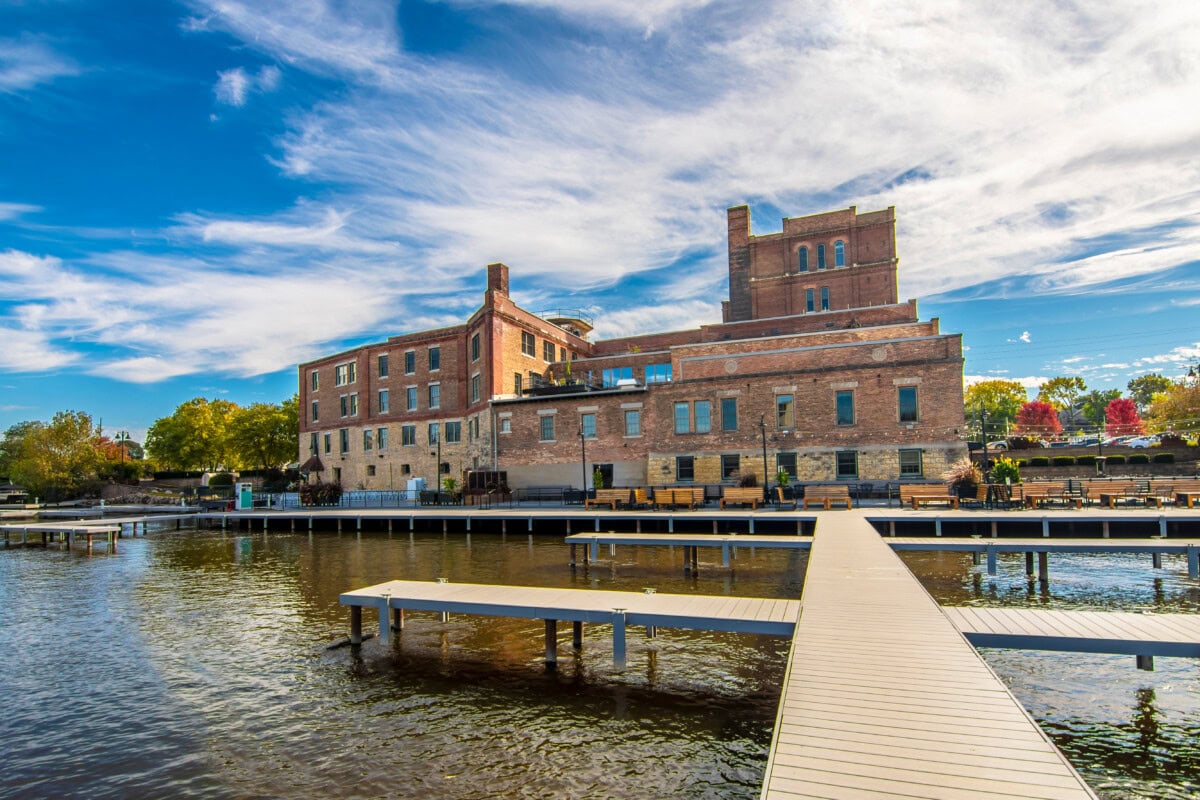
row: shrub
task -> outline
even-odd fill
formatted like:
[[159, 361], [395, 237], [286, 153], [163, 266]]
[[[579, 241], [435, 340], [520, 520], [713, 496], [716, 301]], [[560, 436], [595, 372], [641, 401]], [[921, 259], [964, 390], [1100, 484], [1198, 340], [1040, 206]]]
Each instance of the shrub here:
[[1053, 456], [1052, 462], [1054, 466], [1072, 466], [1077, 462], [1074, 456]]
[[301, 504], [305, 506], [326, 506], [339, 504], [343, 491], [340, 483], [325, 483], [319, 482], [311, 484], [306, 483], [301, 485], [299, 493]]
[[1075, 462], [1077, 465], [1084, 466], [1090, 466], [1096, 463], [1096, 455], [1081, 455], [1076, 457]]
[[1150, 458], [1148, 454], [1133, 454], [1128, 457], [1127, 462], [1129, 464], [1150, 464]]
[[153, 479], [158, 480], [185, 479], [202, 477], [202, 473], [197, 471], [169, 470], [160, 470], [152, 473]]
[[1043, 456], [1034, 456], [1029, 459], [1029, 465], [1033, 467], [1044, 467], [1049, 466], [1049, 457]]
[[752, 473], [748, 473], [741, 476], [738, 481], [738, 486], [743, 488], [748, 487], [753, 487], [757, 486], [757, 482], [756, 475]]
[[982, 475], [980, 469], [970, 458], [966, 457], [954, 462], [946, 472], [942, 473], [941, 478], [956, 490], [973, 492], [982, 480]]
[[1020, 479], [1020, 474], [1018, 465], [1011, 459], [1004, 457], [999, 457], [994, 461], [991, 473], [994, 481], [1001, 482], [1019, 483]]
[[1107, 456], [1107, 463], [1111, 465], [1116, 464], [1121, 465], [1126, 464], [1127, 460], [1125, 455], [1119, 455]]
[[234, 476], [228, 472], [221, 472], [211, 476], [208, 482], [209, 486], [232, 486], [234, 482]]
[[1041, 441], [1033, 437], [1019, 436], [1015, 436], [1008, 439], [1008, 445], [1009, 449], [1014, 450], [1037, 449], [1042, 447]]
[[1175, 459], [1173, 453], [1158, 453], [1153, 456], [1153, 463], [1160, 464], [1174, 463]]
[[[1168, 432], [1160, 435], [1159, 440], [1159, 445], [1166, 447], [1182, 447], [1187, 446], [1186, 440], [1178, 434], [1173, 432]], [[1156, 457], [1155, 462], [1159, 463]]]

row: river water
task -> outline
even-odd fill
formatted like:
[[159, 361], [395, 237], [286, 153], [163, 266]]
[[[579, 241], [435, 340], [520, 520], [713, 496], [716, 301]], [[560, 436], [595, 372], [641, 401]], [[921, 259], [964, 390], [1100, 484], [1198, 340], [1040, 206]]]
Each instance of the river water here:
[[[627, 671], [613, 671], [609, 630], [586, 630], [583, 650], [572, 651], [569, 626], [561, 626], [558, 670], [545, 670], [541, 622], [410, 614], [396, 642], [328, 649], [348, 632], [348, 612], [336, 603], [339, 592], [391, 579], [451, 581], [798, 598], [805, 564], [804, 553], [741, 549], [733, 571], [719, 568], [719, 550], [702, 551], [699, 577], [684, 576], [680, 551], [619, 547], [615, 563], [569, 569], [566, 548], [557, 537], [444, 534], [223, 534], [218, 531], [169, 531], [121, 541], [118, 554], [15, 548], [0, 555], [0, 797], [392, 798], [757, 798], [789, 644], [781, 638], [664, 630], [653, 640], [631, 631]], [[1200, 667], [1187, 659], [1157, 659], [1155, 673], [1134, 670], [1132, 658], [987, 651], [987, 659], [1106, 800], [1196, 797], [1200, 760]], [[960, 555], [912, 554], [904, 558], [944, 603], [1013, 603], [1054, 607], [1132, 607], [1197, 611], [1200, 597], [1178, 558], [1153, 571], [1148, 561], [1115, 556], [1074, 563], [1053, 561], [1049, 590], [1029, 589], [1017, 559], [1001, 561], [1002, 574], [991, 580]]]

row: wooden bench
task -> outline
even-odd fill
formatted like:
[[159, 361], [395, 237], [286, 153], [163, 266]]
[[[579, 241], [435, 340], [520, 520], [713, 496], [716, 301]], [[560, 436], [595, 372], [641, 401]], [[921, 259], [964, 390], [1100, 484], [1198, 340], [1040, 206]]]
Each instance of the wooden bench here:
[[653, 503], [646, 488], [636, 488], [633, 492], [632, 506], [636, 508], [651, 507]]
[[654, 502], [655, 508], [670, 507], [676, 507], [686, 505], [690, 510], [694, 510], [698, 505], [703, 506], [705, 502], [704, 493], [704, 487], [695, 487], [674, 488], [670, 487], [656, 488], [654, 492]]
[[1114, 482], [1100, 491], [1100, 504], [1114, 510], [1119, 503], [1152, 505], [1158, 508], [1162, 508], [1162, 499], [1151, 492], [1149, 480], [1138, 482]]
[[833, 503], [843, 503], [847, 509], [851, 509], [853, 506], [848, 487], [844, 485], [815, 485], [817, 486], [806, 486], [803, 501], [803, 508], [807, 509], [810, 504], [821, 504], [825, 510], [830, 510]]
[[751, 505], [752, 510], [756, 510], [759, 503], [763, 502], [763, 493], [761, 488], [755, 487], [725, 487], [718, 506], [723, 509], [729, 504]]
[[1029, 508], [1039, 508], [1050, 502], [1060, 502], [1076, 508], [1082, 508], [1084, 498], [1081, 492], [1072, 493], [1068, 491], [1067, 485], [1061, 482], [1047, 482], [1041, 483], [1022, 484], [1022, 492], [1025, 504]]
[[1173, 482], [1174, 501], [1177, 506], [1182, 506], [1190, 509], [1194, 508], [1197, 501], [1200, 501], [1200, 480], [1184, 480]]
[[614, 489], [599, 489], [595, 490], [595, 497], [586, 499], [584, 503], [585, 509], [591, 508], [592, 506], [607, 505], [613, 510], [617, 510], [618, 505], [629, 505], [630, 501], [630, 489], [626, 488], [620, 489], [612, 488]]
[[782, 508], [789, 505], [793, 509], [797, 509], [797, 502], [794, 496], [791, 498], [785, 498], [784, 487], [778, 485], [775, 489], [779, 507]]
[[902, 506], [911, 504], [912, 510], [918, 510], [921, 505], [927, 505], [931, 503], [947, 503], [953, 510], [958, 508], [958, 498], [950, 493], [945, 486], [927, 485], [900, 485], [900, 498]]

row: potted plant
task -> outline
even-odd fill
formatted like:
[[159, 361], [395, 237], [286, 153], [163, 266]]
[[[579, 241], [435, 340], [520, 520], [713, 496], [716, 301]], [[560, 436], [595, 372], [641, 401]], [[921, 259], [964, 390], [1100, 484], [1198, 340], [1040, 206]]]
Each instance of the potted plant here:
[[995, 459], [991, 471], [993, 481], [1010, 485], [1015, 484], [1020, 482], [1019, 466], [1012, 459], [1001, 456]]
[[967, 456], [953, 463], [947, 471], [942, 474], [942, 478], [946, 481], [951, 490], [960, 498], [972, 498], [976, 496], [978, 487], [983, 479], [982, 474], [977, 464]]

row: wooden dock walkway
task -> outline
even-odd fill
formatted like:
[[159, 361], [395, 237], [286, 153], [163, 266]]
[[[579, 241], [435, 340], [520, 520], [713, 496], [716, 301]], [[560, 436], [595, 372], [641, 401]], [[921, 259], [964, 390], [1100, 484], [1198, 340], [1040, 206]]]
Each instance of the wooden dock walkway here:
[[842, 512], [817, 526], [802, 598], [803, 611], [796, 628], [763, 787], [763, 800], [791, 798], [982, 798], [1095, 799], [1095, 795], [859, 511]]
[[1147, 614], [1113, 611], [1055, 611], [1049, 610], [971, 607], [946, 607], [943, 611], [971, 643], [979, 647], [1136, 655], [1142, 668], [1152, 668], [1153, 656], [1200, 658], [1200, 614]]
[[1131, 554], [1150, 554], [1154, 568], [1162, 568], [1162, 554], [1186, 555], [1189, 578], [1200, 578], [1200, 539], [1070, 539], [1048, 540], [1044, 538], [1030, 539], [1007, 538], [1003, 539], [930, 537], [889, 537], [884, 540], [892, 549], [899, 551], [931, 551], [964, 552], [986, 556], [989, 576], [997, 574], [996, 556], [1001, 553], [1024, 552], [1027, 559], [1027, 574], [1033, 575], [1033, 554], [1037, 555], [1039, 562], [1038, 574], [1044, 581], [1048, 576], [1047, 558], [1050, 553], [1081, 554], [1112, 553]]
[[383, 583], [339, 595], [339, 603], [351, 607], [351, 643], [362, 641], [361, 613], [364, 607], [378, 609], [380, 639], [388, 640], [391, 630], [404, 627], [404, 611], [432, 611], [447, 615], [451, 613], [546, 620], [546, 663], [556, 663], [557, 621], [573, 622], [575, 647], [581, 646], [583, 623], [596, 623], [612, 625], [614, 666], [625, 668], [627, 626], [645, 626], [652, 636], [658, 627], [699, 629], [783, 636], [792, 636], [799, 611], [798, 600], [581, 589], [567, 589], [398, 580]]
[[584, 546], [585, 561], [598, 562], [600, 545], [609, 545], [611, 555], [615, 555], [615, 546], [662, 546], [683, 548], [685, 572], [698, 569], [697, 548], [704, 547], [720, 548], [722, 553], [722, 566], [729, 567], [738, 547], [754, 548], [809, 549], [812, 543], [812, 537], [789, 535], [767, 535], [745, 534], [722, 535], [700, 534], [648, 534], [609, 533], [605, 534], [575, 534], [565, 537], [565, 541], [570, 547], [570, 566], [576, 565], [576, 546]]

